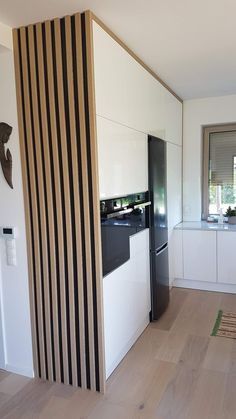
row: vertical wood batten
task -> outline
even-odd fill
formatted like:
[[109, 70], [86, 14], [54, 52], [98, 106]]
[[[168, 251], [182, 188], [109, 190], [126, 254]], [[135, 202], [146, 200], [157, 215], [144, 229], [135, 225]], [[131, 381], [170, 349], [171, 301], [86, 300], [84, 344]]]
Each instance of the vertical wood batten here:
[[76, 128], [78, 143], [77, 148], [78, 164], [80, 169], [78, 174], [78, 178], [80, 195], [80, 208], [81, 230], [81, 241], [79, 242], [82, 259], [82, 263], [80, 267], [81, 271], [81, 279], [78, 283], [79, 301], [80, 331], [80, 335], [81, 349], [80, 353], [81, 365], [81, 384], [84, 388], [90, 385], [90, 376], [89, 372], [90, 368], [89, 353], [88, 319], [87, 285], [87, 273], [92, 272], [89, 268], [89, 261], [86, 255], [86, 249], [88, 249], [89, 244], [85, 238], [86, 230], [89, 228], [88, 219], [86, 223], [85, 220], [86, 206], [89, 205], [88, 199], [87, 180], [87, 163], [86, 140], [84, 105], [83, 74], [82, 51], [81, 18], [81, 14], [77, 14], [73, 17], [74, 21], [73, 46], [75, 49], [73, 74], [74, 74], [75, 109], [78, 112], [76, 120]]
[[68, 377], [64, 377], [67, 383], [71, 383], [72, 378], [71, 373], [72, 354], [71, 353], [71, 338], [73, 339], [74, 320], [71, 316], [71, 309], [68, 304], [72, 304], [72, 311], [74, 311], [74, 305], [73, 301], [69, 301], [69, 283], [72, 281], [74, 273], [73, 267], [72, 244], [71, 217], [70, 211], [71, 203], [69, 188], [69, 176], [67, 150], [68, 145], [67, 142], [68, 141], [66, 129], [65, 114], [64, 90], [63, 79], [62, 54], [61, 31], [61, 23], [60, 19], [54, 19], [56, 51], [55, 49], [57, 80], [59, 124], [61, 137], [60, 138], [60, 143], [61, 175], [61, 190], [63, 205], [64, 220], [63, 224], [64, 232], [64, 237], [66, 241], [66, 246], [64, 246], [65, 270], [64, 286], [65, 292], [65, 304], [67, 319], [66, 330], [67, 328], [67, 334], [68, 370]]
[[67, 330], [68, 319], [68, 315], [66, 303], [66, 296], [65, 273], [67, 268], [65, 259], [66, 245], [65, 247], [66, 238], [66, 234], [64, 230], [64, 196], [62, 176], [63, 176], [63, 169], [61, 163], [61, 135], [59, 117], [59, 103], [57, 77], [57, 68], [58, 64], [56, 60], [56, 52], [55, 48], [60, 40], [60, 31], [59, 33], [59, 39], [54, 27], [55, 21], [47, 23], [49, 26], [46, 37], [49, 41], [47, 54], [48, 60], [48, 72], [50, 103], [51, 121], [53, 133], [52, 138], [53, 156], [55, 164], [55, 181], [57, 205], [58, 227], [59, 265], [60, 263], [60, 300], [59, 315], [61, 319], [61, 333], [62, 347], [61, 349], [63, 361], [63, 382], [69, 385], [69, 373], [68, 360], [69, 356], [68, 351], [68, 340], [69, 338]]
[[40, 352], [41, 378], [47, 379], [46, 368], [45, 337], [44, 323], [43, 300], [43, 296], [41, 278], [42, 280], [41, 263], [41, 258], [39, 238], [40, 233], [39, 230], [39, 220], [38, 205], [36, 193], [36, 173], [34, 163], [34, 155], [32, 142], [33, 140], [33, 136], [31, 123], [31, 115], [30, 110], [28, 72], [27, 64], [26, 35], [26, 28], [20, 28], [21, 58], [21, 68], [23, 80], [24, 108], [26, 129], [27, 135], [25, 139], [27, 145], [29, 170], [31, 186], [31, 198], [33, 225], [34, 229], [33, 234], [35, 257], [35, 272], [36, 280], [38, 319], [40, 334], [39, 340]]
[[56, 114], [56, 106], [55, 102], [56, 96], [56, 87], [54, 79], [54, 66], [53, 59], [52, 36], [52, 22], [48, 21], [45, 24], [46, 51], [47, 67], [45, 72], [45, 76], [48, 81], [48, 107], [49, 113], [48, 120], [50, 124], [50, 132], [51, 136], [50, 140], [50, 149], [51, 165], [54, 183], [55, 215], [55, 239], [57, 259], [57, 266], [55, 282], [56, 291], [57, 291], [54, 297], [57, 301], [58, 309], [57, 315], [58, 319], [59, 343], [60, 353], [60, 373], [62, 382], [64, 382], [64, 370], [67, 378], [68, 376], [68, 361], [66, 324], [67, 322], [65, 304], [64, 277], [64, 239], [63, 228], [62, 207], [61, 198], [60, 177], [60, 173], [58, 149], [58, 143], [60, 136], [58, 134]]
[[[71, 289], [71, 298], [74, 298], [75, 310], [75, 320], [77, 348], [76, 347], [78, 382], [84, 388], [86, 387], [84, 378], [86, 376], [85, 357], [81, 357], [81, 353], [85, 354], [84, 324], [83, 301], [83, 264], [81, 238], [80, 192], [78, 161], [78, 150], [80, 138], [79, 132], [77, 138], [75, 109], [76, 109], [74, 88], [75, 84], [75, 77], [72, 58], [73, 54], [72, 49], [75, 45], [72, 45], [72, 18], [68, 16], [65, 19], [66, 41], [66, 56], [68, 80], [69, 113], [71, 137], [71, 165], [73, 173], [72, 177], [73, 181], [74, 205], [74, 218], [75, 240], [74, 242], [75, 262], [74, 289]], [[77, 57], [78, 52], [75, 47], [74, 53]]]
[[27, 168], [26, 151], [24, 146], [25, 138], [25, 130], [23, 112], [23, 102], [20, 72], [20, 60], [19, 31], [15, 29], [13, 32], [14, 54], [16, 87], [17, 91], [17, 104], [18, 120], [19, 134], [21, 138], [20, 145], [21, 155], [22, 177], [24, 192], [25, 190], [24, 197], [25, 217], [27, 241], [28, 269], [29, 281], [30, 301], [31, 323], [32, 343], [33, 351], [34, 371], [36, 376], [39, 376], [40, 372], [39, 358], [38, 335], [37, 331], [38, 327], [37, 316], [37, 297], [34, 282], [33, 253], [32, 232], [33, 231], [32, 224], [32, 220], [30, 208], [30, 189], [29, 178], [27, 175]]
[[51, 321], [53, 330], [52, 343], [52, 349], [54, 360], [54, 379], [59, 382], [61, 381], [60, 364], [59, 335], [58, 324], [57, 283], [56, 261], [55, 242], [55, 226], [54, 224], [56, 217], [53, 199], [52, 183], [52, 179], [54, 179], [50, 159], [49, 137], [48, 120], [46, 98], [46, 92], [45, 79], [46, 75], [44, 70], [45, 66], [43, 48], [42, 28], [41, 24], [37, 24], [35, 28], [35, 34], [37, 42], [37, 64], [38, 98], [41, 117], [42, 133], [42, 152], [45, 168], [45, 177], [44, 181], [46, 188], [46, 205], [48, 218], [47, 231], [49, 243], [50, 267], [50, 291]]
[[74, 185], [73, 187], [74, 180], [72, 164], [72, 160], [73, 156], [72, 151], [72, 145], [77, 140], [73, 134], [73, 127], [74, 123], [73, 116], [71, 113], [70, 100], [71, 100], [70, 81], [73, 77], [72, 68], [68, 68], [68, 53], [67, 55], [68, 44], [67, 37], [70, 41], [71, 24], [70, 17], [68, 17], [66, 26], [66, 19], [61, 19], [60, 23], [61, 29], [62, 57], [62, 67], [64, 98], [65, 133], [65, 137], [62, 149], [64, 157], [64, 165], [65, 175], [64, 179], [66, 192], [65, 196], [67, 208], [66, 224], [67, 230], [67, 242], [70, 246], [68, 254], [68, 299], [70, 323], [70, 338], [71, 360], [71, 379], [73, 384], [77, 385], [78, 381], [77, 356], [77, 345], [79, 342], [76, 338], [77, 319], [75, 316], [75, 305], [77, 301], [75, 297], [75, 275], [77, 278], [77, 264], [76, 247], [75, 224], [75, 208]]
[[[44, 140], [41, 135], [40, 128], [40, 124], [41, 116], [39, 115], [38, 98], [36, 74], [34, 39], [34, 30], [33, 26], [29, 26], [27, 30], [29, 49], [30, 84], [31, 86], [32, 115], [33, 115], [32, 121], [34, 126], [34, 139], [36, 156], [35, 163], [38, 176], [39, 201], [40, 205], [39, 209], [41, 216], [40, 218], [41, 222], [39, 226], [42, 238], [42, 252], [43, 264], [42, 268], [43, 278], [43, 284], [45, 315], [45, 324], [46, 328], [45, 332], [46, 336], [46, 344], [48, 368], [48, 379], [53, 382], [52, 344], [51, 346], [51, 316], [50, 309], [49, 286], [48, 255], [48, 236], [46, 219], [45, 190], [44, 186], [43, 159], [41, 145]], [[38, 44], [36, 48], [40, 48]]]

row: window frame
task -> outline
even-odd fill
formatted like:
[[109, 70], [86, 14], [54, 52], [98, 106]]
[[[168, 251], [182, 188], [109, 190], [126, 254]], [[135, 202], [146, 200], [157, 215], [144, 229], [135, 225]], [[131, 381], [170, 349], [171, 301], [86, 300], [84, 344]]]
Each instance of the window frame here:
[[202, 165], [202, 220], [206, 220], [209, 215], [209, 147], [210, 135], [214, 133], [223, 132], [231, 132], [236, 131], [236, 123], [230, 123], [228, 124], [210, 125], [202, 127], [202, 150], [203, 154]]

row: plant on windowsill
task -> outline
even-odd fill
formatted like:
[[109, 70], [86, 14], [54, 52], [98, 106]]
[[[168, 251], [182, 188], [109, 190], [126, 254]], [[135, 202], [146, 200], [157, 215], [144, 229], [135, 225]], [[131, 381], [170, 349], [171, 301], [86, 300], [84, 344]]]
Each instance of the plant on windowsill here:
[[229, 206], [226, 212], [225, 216], [228, 217], [228, 223], [231, 224], [236, 224], [236, 208], [235, 206], [233, 210], [231, 207], [232, 206]]

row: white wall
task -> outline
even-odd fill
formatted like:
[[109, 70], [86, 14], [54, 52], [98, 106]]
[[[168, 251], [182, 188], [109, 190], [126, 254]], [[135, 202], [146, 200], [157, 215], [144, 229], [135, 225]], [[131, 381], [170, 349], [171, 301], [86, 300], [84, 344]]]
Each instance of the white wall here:
[[228, 123], [236, 122], [236, 95], [232, 95], [228, 96], [224, 96], [184, 101], [183, 120], [183, 217], [185, 221], [199, 221], [201, 218], [201, 187], [202, 165], [202, 126], [206, 125]]
[[13, 180], [14, 190], [10, 189], [3, 176], [1, 168], [0, 169], [0, 194], [1, 198], [0, 213], [0, 226], [15, 226], [17, 229], [16, 248], [17, 254], [17, 266], [13, 267], [6, 264], [5, 245], [3, 239], [0, 239], [0, 273], [1, 295], [3, 326], [3, 335], [5, 351], [5, 357], [6, 369], [26, 375], [32, 376], [33, 372], [32, 351], [30, 316], [28, 282], [24, 211], [20, 156], [15, 92], [14, 73], [13, 55], [11, 51], [7, 51], [0, 54], [0, 87], [1, 109], [0, 120], [7, 123], [13, 127], [13, 131], [9, 141], [8, 145], [13, 157]]

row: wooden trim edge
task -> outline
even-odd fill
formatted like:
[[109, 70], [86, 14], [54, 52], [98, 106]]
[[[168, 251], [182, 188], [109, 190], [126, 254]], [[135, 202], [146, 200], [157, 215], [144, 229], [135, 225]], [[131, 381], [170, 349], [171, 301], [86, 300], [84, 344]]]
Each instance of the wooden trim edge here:
[[97, 138], [96, 119], [95, 87], [95, 82], [93, 60], [93, 46], [92, 25], [93, 15], [91, 11], [84, 12], [85, 19], [86, 41], [87, 68], [88, 88], [89, 115], [90, 135], [90, 151], [93, 164], [91, 168], [92, 184], [93, 189], [92, 193], [93, 197], [94, 237], [95, 235], [96, 250], [97, 254], [95, 254], [96, 288], [97, 308], [98, 346], [100, 393], [105, 394], [106, 387], [105, 366], [105, 349], [104, 326], [103, 286], [102, 265], [101, 242], [100, 219], [99, 193], [98, 176]]

